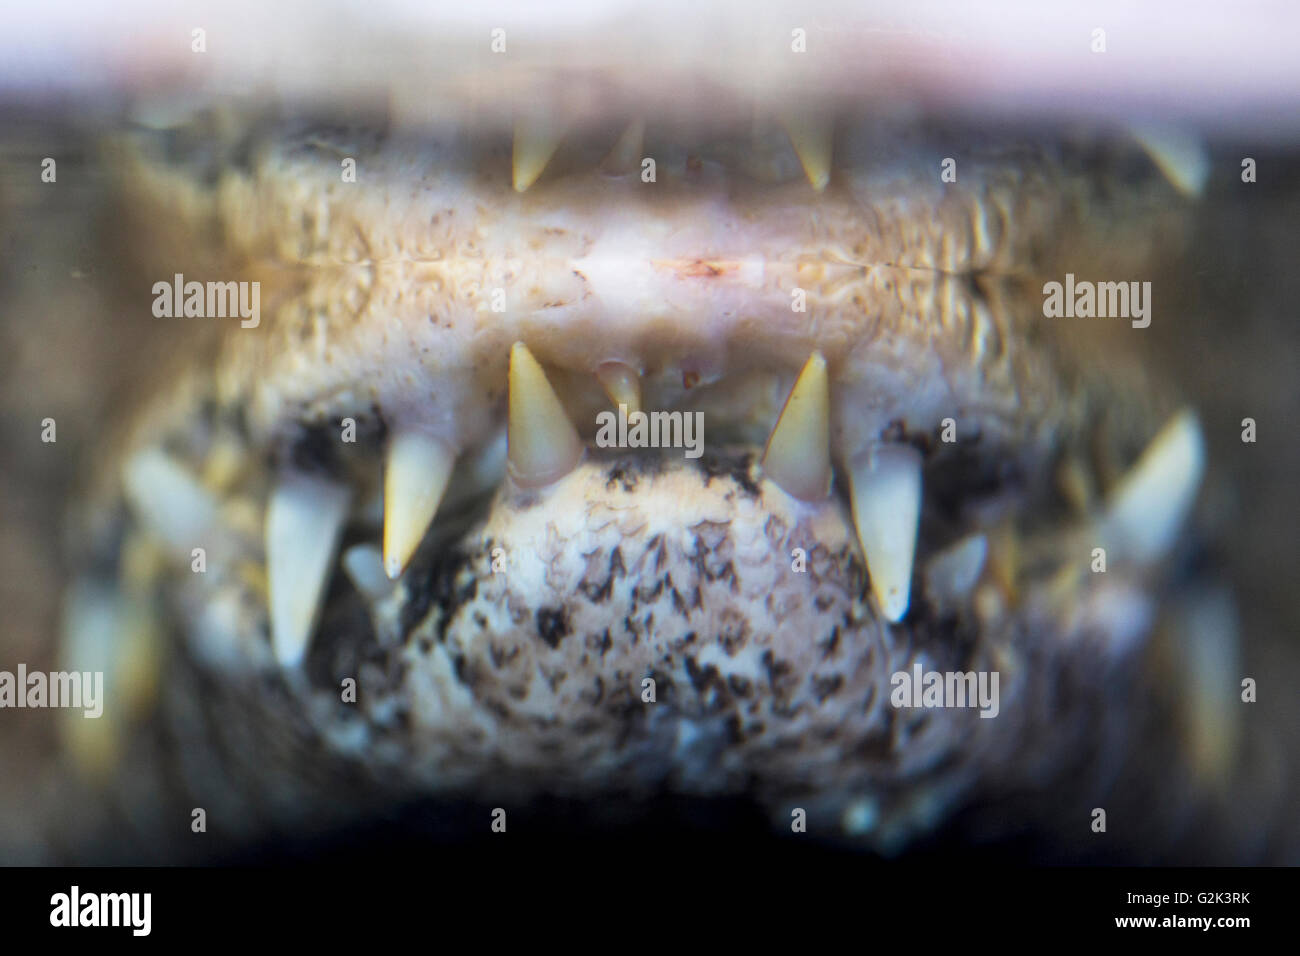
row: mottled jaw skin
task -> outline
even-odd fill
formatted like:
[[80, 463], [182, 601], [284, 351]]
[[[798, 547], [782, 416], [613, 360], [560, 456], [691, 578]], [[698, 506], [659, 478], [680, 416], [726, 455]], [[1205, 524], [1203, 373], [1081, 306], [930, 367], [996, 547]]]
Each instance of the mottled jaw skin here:
[[[1112, 332], [1079, 338], [1042, 314], [1042, 283], [1066, 274], [1124, 281], [1160, 274], [1176, 258], [1185, 205], [1138, 150], [1118, 145], [844, 116], [828, 118], [832, 150], [797, 153], [781, 126], [746, 118], [704, 130], [657, 115], [627, 129], [569, 128], [537, 175], [527, 161], [547, 132], [440, 127], [413, 134], [294, 121], [254, 124], [187, 156], [182, 135], [118, 142], [123, 221], [151, 276], [261, 282], [260, 324], [208, 318], [221, 327], [210, 350], [126, 425], [85, 527], [91, 546], [79, 595], [101, 616], [155, 622], [123, 639], [118, 680], [163, 667], [155, 708], [173, 740], [194, 741], [194, 755], [177, 765], [159, 757], [157, 733], [126, 735], [136, 718], [119, 712], [102, 725], [124, 747], [107, 777], [161, 776], [151, 802], [184, 805], [201, 795], [214, 831], [231, 838], [350, 817], [388, 801], [432, 795], [521, 802], [543, 793], [589, 800], [668, 793], [753, 798], [782, 826], [802, 807], [812, 831], [893, 851], [970, 805], [1074, 781], [1075, 803], [1088, 807], [1114, 767], [1188, 703], [1160, 697], [1164, 711], [1130, 710], [1113, 686], [1146, 687], [1168, 576], [1204, 462], [1196, 418], [1102, 344]], [[599, 416], [617, 405], [703, 418], [702, 448], [603, 449]], [[894, 675], [916, 669], [997, 675], [996, 705], [940, 709], [897, 706]], [[1231, 760], [1231, 721], [1217, 710], [1167, 753], [1212, 780]], [[1093, 547], [1107, 547], [1111, 574], [1092, 574]], [[941, 160], [956, 153], [958, 181], [941, 181]], [[192, 573], [194, 547], [205, 548], [206, 571]], [[74, 746], [102, 755], [108, 737]]]

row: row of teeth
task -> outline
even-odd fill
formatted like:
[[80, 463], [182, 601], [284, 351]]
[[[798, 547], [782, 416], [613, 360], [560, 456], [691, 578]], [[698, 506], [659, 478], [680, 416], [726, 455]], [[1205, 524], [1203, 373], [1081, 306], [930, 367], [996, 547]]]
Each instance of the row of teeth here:
[[[1198, 138], [1174, 129], [1131, 125], [1129, 133], [1171, 184], [1186, 197], [1199, 196], [1202, 192], [1210, 173], [1209, 160], [1204, 143]], [[829, 115], [813, 111], [783, 116], [781, 121], [809, 183], [815, 191], [822, 193], [830, 182], [834, 150], [834, 121]], [[532, 186], [542, 174], [563, 141], [566, 131], [563, 123], [521, 118], [515, 122], [513, 135], [512, 176], [514, 189], [522, 193]], [[646, 124], [638, 119], [629, 125], [602, 164], [605, 172], [623, 174], [633, 172], [640, 167]]]
[[[289, 668], [300, 664], [309, 645], [342, 534], [352, 509], [353, 489], [339, 480], [291, 470], [281, 475], [268, 497], [264, 531], [271, 642], [276, 661]], [[1091, 519], [1089, 541], [1107, 548], [1114, 559], [1154, 565], [1168, 552], [1195, 498], [1204, 467], [1204, 441], [1195, 415], [1184, 410], [1169, 421]], [[908, 444], [879, 442], [844, 462], [852, 517], [869, 573], [871, 592], [883, 618], [899, 623], [908, 612], [922, 496], [922, 455]], [[401, 576], [429, 529], [449, 484], [458, 452], [440, 438], [422, 429], [398, 429], [390, 436], [385, 455], [382, 553], [370, 559], [367, 592]], [[507, 480], [519, 489], [542, 490], [563, 478], [582, 461], [586, 448], [540, 364], [522, 342], [512, 346], [508, 371]], [[791, 498], [814, 505], [829, 500], [832, 482], [829, 375], [823, 355], [814, 351], [803, 366], [774, 425], [760, 463], [765, 482]], [[127, 497], [143, 522], [178, 553], [185, 555], [217, 522], [217, 505], [189, 471], [156, 448], [133, 456], [124, 475]], [[597, 374], [613, 402], [640, 410], [640, 383], [634, 369], [612, 363]]]
[[[514, 190], [522, 193], [532, 186], [542, 174], [564, 139], [566, 128], [564, 124], [548, 120], [518, 119], [513, 127], [512, 176]], [[821, 193], [829, 183], [833, 156], [833, 121], [825, 115], [809, 114], [805, 116], [789, 116], [781, 122], [813, 189]], [[627, 174], [640, 169], [645, 132], [645, 122], [637, 119], [627, 127], [601, 165], [604, 171], [611, 174]]]
[[[350, 510], [351, 496], [346, 486], [323, 478], [295, 475], [282, 480], [270, 496], [265, 528], [272, 639], [277, 658], [288, 666], [297, 663], [305, 652], [334, 551]], [[853, 509], [878, 600], [888, 619], [897, 622], [906, 613], [920, 507], [921, 455], [909, 446], [886, 445], [853, 473]], [[545, 489], [572, 471], [584, 457], [585, 446], [538, 361], [522, 342], [511, 349], [508, 377], [507, 475], [521, 489]], [[385, 456], [382, 566], [389, 579], [399, 578], [426, 534], [449, 483], [457, 453], [445, 441], [423, 430], [406, 428], [391, 435]], [[823, 355], [813, 352], [800, 373], [771, 434], [761, 462], [764, 475], [791, 496], [807, 503], [828, 499], [831, 487], [829, 378]], [[631, 413], [641, 410], [640, 383], [635, 371], [619, 363], [608, 363], [596, 373], [613, 402]]]
[[[296, 474], [283, 478], [270, 495], [265, 528], [272, 645], [278, 662], [296, 666], [305, 654], [352, 498], [348, 486], [326, 479]], [[922, 495], [922, 455], [908, 444], [880, 443], [846, 463], [852, 517], [869, 573], [872, 594], [885, 620], [897, 624], [908, 611]], [[1195, 416], [1183, 411], [1167, 424], [1110, 496], [1097, 527], [1096, 539], [1139, 565], [1153, 563], [1168, 551], [1195, 497], [1204, 465], [1203, 439]], [[522, 342], [511, 350], [508, 378], [507, 479], [522, 489], [543, 489], [564, 477], [582, 461], [585, 446], [538, 361]], [[444, 441], [421, 430], [396, 431], [387, 445], [384, 480], [383, 568], [389, 579], [399, 578], [428, 530], [449, 482], [457, 454]], [[815, 351], [803, 366], [770, 435], [760, 462], [763, 476], [791, 497], [812, 504], [829, 498], [832, 480], [829, 379], [825, 359]], [[622, 368], [601, 376], [612, 399], [634, 411], [641, 406], [636, 373]]]

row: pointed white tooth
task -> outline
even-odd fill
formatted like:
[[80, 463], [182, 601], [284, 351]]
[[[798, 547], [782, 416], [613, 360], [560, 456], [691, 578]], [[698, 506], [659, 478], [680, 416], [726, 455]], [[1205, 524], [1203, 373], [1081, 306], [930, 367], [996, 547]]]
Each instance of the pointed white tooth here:
[[63, 598], [61, 628], [56, 660], [60, 669], [83, 678], [81, 704], [63, 711], [59, 729], [77, 768], [98, 779], [111, 772], [122, 754], [129, 723], [148, 713], [155, 704], [160, 681], [162, 658], [162, 628], [156, 614], [153, 598], [83, 576], [72, 582]]
[[620, 361], [607, 361], [597, 367], [595, 374], [614, 406], [625, 405], [629, 415], [641, 410], [641, 389], [639, 373], [629, 365]]
[[539, 364], [521, 341], [512, 347], [509, 372], [508, 469], [513, 481], [524, 487], [540, 487], [556, 481], [575, 467], [584, 452], [581, 440]]
[[1105, 541], [1122, 558], [1144, 564], [1155, 562], [1169, 551], [1195, 500], [1205, 466], [1204, 440], [1198, 420], [1190, 410], [1184, 410], [1172, 418], [1153, 439], [1134, 466], [1125, 474], [1108, 498], [1103, 533]]
[[390, 438], [385, 472], [383, 553], [386, 573], [392, 579], [399, 577], [423, 538], [436, 512], [447, 486], [455, 459], [454, 451], [444, 441], [420, 429], [399, 429]]
[[372, 544], [360, 544], [347, 549], [342, 556], [341, 563], [358, 591], [368, 598], [377, 599], [391, 593], [395, 585], [386, 572], [381, 551]]
[[834, 125], [831, 118], [814, 112], [784, 115], [782, 121], [807, 177], [814, 190], [820, 192], [825, 189], [830, 179], [833, 150], [833, 135]]
[[1237, 754], [1244, 708], [1241, 704], [1239, 615], [1230, 591], [1224, 587], [1192, 594], [1178, 604], [1170, 635], [1178, 644], [1171, 658], [1185, 677], [1178, 685], [1186, 690], [1182, 696], [1186, 719], [1188, 756], [1193, 767], [1205, 781], [1225, 782]]
[[768, 440], [762, 463], [764, 473], [790, 495], [806, 501], [820, 501], [829, 493], [831, 478], [829, 418], [829, 385], [825, 360], [820, 352], [814, 352], [804, 365], [790, 393]]
[[624, 176], [639, 171], [643, 157], [643, 148], [645, 125], [643, 120], [637, 119], [630, 124], [601, 163], [600, 168], [604, 174], [612, 176]]
[[1186, 197], [1197, 197], [1202, 193], [1210, 171], [1209, 157], [1204, 142], [1194, 134], [1172, 128], [1144, 125], [1138, 125], [1131, 128], [1134, 138], [1173, 186]]
[[922, 457], [916, 450], [906, 445], [885, 444], [876, 446], [853, 463], [850, 472], [851, 496], [854, 520], [863, 549], [874, 595], [886, 619], [896, 623], [906, 614], [909, 605], [911, 576], [919, 523]]
[[111, 773], [120, 758], [125, 734], [122, 706], [116, 695], [116, 679], [122, 665], [119, 642], [130, 634], [125, 625], [128, 619], [127, 599], [121, 591], [98, 581], [82, 577], [72, 582], [63, 596], [60, 643], [57, 651], [59, 668], [71, 672], [103, 675], [99, 695], [100, 715], [86, 720], [84, 709], [68, 709], [58, 725], [63, 744], [78, 771], [93, 779], [104, 779]]
[[173, 554], [188, 558], [192, 548], [206, 544], [205, 538], [216, 518], [217, 506], [212, 496], [189, 471], [164, 452], [154, 447], [137, 453], [125, 464], [123, 478], [125, 495], [140, 521], [164, 542]]
[[984, 534], [975, 534], [964, 538], [935, 556], [925, 567], [926, 590], [940, 605], [953, 605], [969, 596], [983, 571], [988, 551], [988, 543]]
[[518, 192], [523, 193], [539, 178], [560, 144], [565, 132], [564, 126], [552, 118], [544, 117], [521, 117], [516, 120], [514, 126], [512, 168], [513, 166], [513, 188]]
[[351, 494], [345, 486], [321, 478], [300, 474], [290, 474], [283, 477], [271, 493], [267, 507], [265, 537], [272, 648], [281, 666], [292, 667], [301, 662], [311, 637], [342, 529], [346, 521]]

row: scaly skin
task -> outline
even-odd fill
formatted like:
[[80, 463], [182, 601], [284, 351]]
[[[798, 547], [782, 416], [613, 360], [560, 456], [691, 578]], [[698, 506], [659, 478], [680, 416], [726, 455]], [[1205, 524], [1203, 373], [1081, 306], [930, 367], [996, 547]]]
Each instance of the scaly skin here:
[[[261, 280], [260, 327], [224, 322], [196, 360], [114, 439], [85, 530], [87, 580], [109, 582], [131, 614], [153, 616], [163, 652], [140, 652], [161, 671], [152, 719], [118, 712], [80, 753], [121, 755], [98, 768], [144, 834], [185, 807], [205, 806], [213, 834], [236, 840], [342, 821], [426, 794], [521, 804], [542, 792], [591, 801], [669, 792], [755, 798], [781, 826], [799, 806], [813, 831], [894, 851], [968, 804], [1084, 778], [1075, 817], [1108, 794], [1110, 764], [1136, 752], [1179, 702], [1163, 699], [1154, 715], [1128, 706], [1160, 678], [1149, 666], [1150, 626], [1167, 592], [1158, 570], [1089, 576], [1086, 558], [1097, 534], [1085, 500], [1072, 513], [1056, 486], [1068, 464], [1101, 496], [1174, 407], [1173, 397], [1091, 337], [1041, 315], [1043, 278], [1155, 276], [1177, 253], [1183, 209], [1159, 179], [1121, 180], [1122, 150], [1044, 146], [970, 148], [955, 184], [939, 182], [940, 139], [850, 117], [841, 121], [832, 186], [816, 195], [772, 138], [717, 130], [696, 149], [650, 140], [646, 154], [662, 156], [656, 183], [596, 169], [613, 136], [586, 129], [527, 194], [510, 190], [509, 144], [487, 135], [467, 143], [435, 130], [422, 139], [288, 124], [231, 138], [212, 178], [181, 157], [161, 162], [150, 143], [118, 145], [123, 221], [146, 276]], [[463, 454], [426, 545], [391, 594], [365, 595], [337, 573], [303, 670], [281, 670], [268, 645], [261, 514], [272, 485], [289, 467], [331, 475], [357, 491], [344, 546], [378, 540], [376, 500], [385, 435], [418, 423]], [[552, 486], [527, 492], [503, 477], [507, 353], [519, 339], [542, 361], [586, 439], [607, 400], [593, 378], [598, 364], [615, 358], [641, 371], [645, 407], [704, 411], [707, 455], [701, 461], [597, 452]], [[899, 626], [884, 622], [874, 601], [845, 500], [845, 470], [879, 440], [909, 442], [925, 452], [924, 499], [912, 609]], [[799, 367], [814, 348], [830, 366], [836, 492], [823, 503], [798, 502], [761, 474], [754, 461]], [[123, 504], [118, 475], [146, 449], [160, 449], [205, 483], [220, 516], [205, 533], [209, 569], [199, 576], [150, 529], [147, 501]], [[927, 669], [999, 671], [1000, 714], [985, 721], [976, 710], [900, 711], [889, 705], [890, 675], [919, 662]], [[928, 576], [942, 550], [975, 531], [991, 539], [989, 567], [963, 594], [947, 595]], [[339, 705], [340, 681], [358, 680], [357, 704]], [[358, 183], [340, 182], [343, 156], [357, 158]], [[1223, 744], [1205, 759], [1208, 777], [1223, 773]], [[347, 417], [357, 420], [356, 444], [337, 440]], [[938, 439], [947, 417], [957, 423], [957, 443]], [[807, 312], [790, 308], [795, 287], [807, 291]], [[491, 311], [491, 289], [505, 290], [506, 311]], [[793, 548], [808, 553], [807, 572], [792, 569]], [[642, 702], [644, 678], [656, 681], [656, 701]]]

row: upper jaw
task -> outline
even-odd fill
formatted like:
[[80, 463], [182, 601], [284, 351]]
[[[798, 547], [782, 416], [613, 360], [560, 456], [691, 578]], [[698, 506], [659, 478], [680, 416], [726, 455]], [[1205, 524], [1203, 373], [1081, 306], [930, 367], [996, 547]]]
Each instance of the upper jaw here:
[[[785, 181], [766, 182], [727, 162], [757, 135], [730, 126], [685, 148], [649, 125], [640, 153], [660, 159], [655, 182], [602, 170], [599, 156], [618, 142], [618, 126], [569, 132], [541, 177], [521, 195], [511, 186], [511, 142], [479, 133], [467, 143], [454, 134], [392, 139], [305, 127], [252, 137], [242, 166], [226, 166], [211, 187], [168, 174], [144, 149], [127, 161], [126, 192], [141, 222], [162, 210], [187, 209], [193, 248], [157, 250], [172, 272], [189, 254], [261, 282], [264, 329], [227, 329], [217, 376], [220, 402], [243, 405], [253, 438], [260, 444], [287, 444], [305, 424], [376, 414], [388, 426], [425, 428], [456, 448], [466, 448], [502, 420], [506, 355], [520, 339], [560, 378], [593, 381], [605, 363], [618, 362], [638, 372], [647, 407], [688, 407], [705, 391], [711, 413], [744, 426], [744, 409], [723, 410], [713, 396], [765, 375], [784, 387], [812, 351], [822, 352], [832, 368], [837, 454], [848, 458], [901, 419], [911, 431], [930, 432], [945, 418], [973, 415], [986, 440], [1017, 446], [1063, 411], [1056, 355], [1023, 346], [1022, 328], [1050, 341], [1056, 333], [1042, 316], [1040, 284], [1066, 272], [1136, 275], [1176, 251], [1180, 206], [1160, 200], [1161, 187], [1112, 189], [1108, 203], [1095, 199], [1096, 174], [1056, 145], [963, 153], [956, 183], [941, 182], [939, 164], [959, 135], [932, 133], [895, 146], [898, 125], [851, 115], [835, 118], [829, 185], [819, 194], [796, 163], [786, 163]], [[339, 183], [340, 155], [358, 160], [359, 182]], [[779, 127], [770, 152], [795, 152]], [[213, 233], [222, 237], [219, 251], [200, 251]], [[1027, 392], [1041, 397], [1028, 408], [1020, 400]]]

